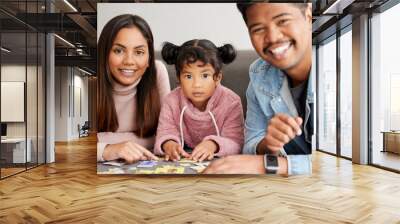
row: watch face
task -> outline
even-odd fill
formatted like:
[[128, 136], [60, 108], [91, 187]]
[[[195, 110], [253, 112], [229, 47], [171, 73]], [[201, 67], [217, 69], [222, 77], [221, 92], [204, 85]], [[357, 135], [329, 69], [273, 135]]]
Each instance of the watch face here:
[[269, 174], [276, 174], [278, 169], [278, 165], [277, 156], [273, 155], [265, 155], [266, 165], [265, 163], [266, 167], [266, 173]]
[[268, 161], [266, 161], [271, 163], [276, 160], [273, 159], [276, 157], [267, 156]]
[[277, 159], [277, 157], [275, 156], [267, 155], [267, 166], [269, 167], [274, 166], [278, 166]]

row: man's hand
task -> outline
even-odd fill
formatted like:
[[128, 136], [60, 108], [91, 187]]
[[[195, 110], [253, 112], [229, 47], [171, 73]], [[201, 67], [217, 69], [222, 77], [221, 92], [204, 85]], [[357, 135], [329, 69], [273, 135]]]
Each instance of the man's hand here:
[[127, 163], [132, 163], [141, 160], [158, 160], [158, 158], [149, 151], [142, 146], [132, 141], [128, 141], [116, 144], [111, 144], [107, 145], [103, 153], [103, 158], [106, 160], [124, 159]]
[[257, 148], [257, 154], [265, 154], [269, 150], [273, 152], [277, 152], [284, 147], [283, 146], [289, 142], [297, 136], [301, 135], [302, 131], [301, 130], [302, 118], [298, 117], [294, 118], [288, 115], [284, 114], [276, 114], [269, 122], [267, 129], [267, 133], [264, 138], [260, 143]]
[[211, 162], [207, 168], [202, 172], [205, 174], [265, 174], [264, 163], [263, 156], [259, 155], [234, 155], [228, 156]]
[[[206, 169], [201, 173], [206, 174], [265, 174], [264, 161], [264, 155], [234, 155], [212, 161]], [[277, 174], [280, 175], [287, 176], [288, 172], [288, 166], [287, 159], [283, 157], [278, 157], [278, 169]]]
[[167, 161], [169, 160], [176, 161], [180, 160], [180, 157], [181, 155], [186, 158], [190, 157], [190, 155], [182, 149], [182, 147], [176, 142], [172, 140], [169, 140], [162, 144], [162, 148], [165, 154], [165, 160]]
[[210, 140], [205, 140], [207, 141], [203, 141], [195, 147], [190, 157], [192, 160], [201, 162], [204, 160], [210, 160], [214, 158], [214, 153], [218, 150], [218, 146], [214, 141]]

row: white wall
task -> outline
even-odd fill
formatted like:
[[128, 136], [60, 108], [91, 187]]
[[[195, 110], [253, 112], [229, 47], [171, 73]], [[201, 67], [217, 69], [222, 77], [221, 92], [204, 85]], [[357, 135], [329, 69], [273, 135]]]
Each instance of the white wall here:
[[208, 39], [218, 46], [228, 43], [233, 44], [237, 50], [253, 50], [244, 20], [234, 3], [164, 3], [160, 4], [154, 3], [97, 3], [97, 37], [99, 37], [102, 29], [107, 22], [114, 17], [121, 14], [136, 14], [145, 19], [152, 30], [154, 38], [154, 46], [156, 51], [160, 50], [163, 42], [168, 41], [179, 45], [189, 40], [197, 38]]
[[88, 78], [86, 75], [85, 77], [81, 76], [83, 74], [79, 72], [79, 71], [75, 69], [74, 72], [74, 90], [72, 98], [74, 99], [74, 102], [72, 103], [74, 106], [72, 114], [72, 125], [71, 135], [75, 138], [79, 137], [78, 128], [77, 130], [78, 123], [81, 127], [83, 125], [85, 121], [88, 121]]
[[67, 67], [56, 67], [55, 70], [55, 141], [68, 141], [68, 123], [67, 123], [69, 115], [68, 111], [69, 105], [68, 101], [69, 99], [68, 93], [69, 79], [69, 71]]
[[[11, 81], [26, 82], [25, 78], [26, 74], [26, 68], [28, 71], [32, 70], [32, 66], [25, 67], [25, 65], [13, 64], [9, 64], [5, 65], [1, 65], [1, 80], [4, 81]], [[25, 137], [25, 122], [7, 122], [7, 136], [10, 137]], [[1, 110], [6, 110], [9, 108], [1, 108]], [[31, 95], [28, 92], [28, 96]]]
[[[56, 81], [55, 86], [56, 86], [55, 90], [55, 141], [67, 141], [78, 138], [78, 124], [83, 125], [84, 122], [88, 120], [88, 80], [87, 76], [81, 76], [84, 74], [75, 68], [67, 67], [56, 67], [55, 77]], [[79, 105], [81, 105], [82, 113], [79, 112]]]

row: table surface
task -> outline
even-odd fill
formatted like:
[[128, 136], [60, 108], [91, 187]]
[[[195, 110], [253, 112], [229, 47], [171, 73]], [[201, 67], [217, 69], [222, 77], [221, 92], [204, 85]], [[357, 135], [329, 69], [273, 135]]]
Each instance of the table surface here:
[[400, 131], [381, 131], [381, 133], [385, 133], [396, 134], [400, 134]]
[[[1, 143], [15, 143], [24, 142], [25, 140], [25, 138], [4, 138], [6, 139], [1, 139]], [[29, 142], [29, 137], [28, 140]]]

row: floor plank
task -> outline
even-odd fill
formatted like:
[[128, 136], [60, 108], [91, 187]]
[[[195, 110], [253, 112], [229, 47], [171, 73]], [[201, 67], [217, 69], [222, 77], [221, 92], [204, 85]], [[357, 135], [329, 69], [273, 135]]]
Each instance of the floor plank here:
[[56, 144], [56, 163], [42, 166], [0, 181], [0, 223], [211, 223], [400, 223], [400, 175], [369, 166], [354, 165], [349, 161], [318, 152], [313, 154], [313, 174], [309, 176], [297, 176], [288, 178], [268, 176], [242, 175], [209, 177], [205, 176], [182, 177], [110, 176], [96, 176], [96, 140], [93, 136], [72, 142]]

